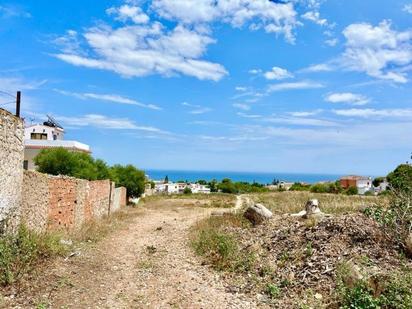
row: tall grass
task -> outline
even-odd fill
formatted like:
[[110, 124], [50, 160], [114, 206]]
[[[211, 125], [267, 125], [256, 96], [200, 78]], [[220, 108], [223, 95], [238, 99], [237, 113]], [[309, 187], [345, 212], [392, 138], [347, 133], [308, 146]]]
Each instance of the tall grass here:
[[63, 255], [67, 252], [67, 247], [66, 247], [60, 243], [60, 236], [57, 234], [38, 234], [29, 230], [22, 224], [15, 235], [5, 235], [0, 238], [0, 285], [7, 285], [17, 281], [27, 273], [31, 271], [40, 260], [54, 256]]
[[250, 269], [254, 263], [255, 259], [254, 255], [246, 250], [241, 249], [238, 241], [234, 235], [226, 231], [224, 227], [244, 227], [249, 224], [239, 215], [231, 214], [226, 214], [221, 217], [211, 217], [201, 221], [195, 225], [192, 231], [191, 243], [196, 253], [216, 269], [222, 271], [245, 271]]
[[385, 197], [365, 196], [349, 196], [341, 194], [329, 194], [292, 191], [287, 191], [285, 192], [275, 192], [259, 194], [251, 194], [250, 197], [254, 202], [263, 204], [276, 214], [295, 213], [303, 210], [306, 203], [309, 199], [318, 199], [321, 210], [326, 213], [339, 214], [349, 212], [356, 212], [367, 207], [372, 207], [376, 205], [386, 205], [387, 201]]

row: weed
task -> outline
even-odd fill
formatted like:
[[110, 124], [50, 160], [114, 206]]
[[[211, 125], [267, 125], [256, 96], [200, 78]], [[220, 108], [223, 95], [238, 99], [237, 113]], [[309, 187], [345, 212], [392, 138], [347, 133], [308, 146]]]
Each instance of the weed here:
[[267, 284], [266, 288], [266, 292], [269, 296], [269, 297], [273, 299], [278, 298], [280, 297], [281, 291], [281, 290], [278, 285], [273, 284], [269, 283], [271, 284]]
[[36, 263], [41, 259], [59, 255], [63, 255], [67, 252], [67, 248], [61, 244], [59, 235], [55, 234], [38, 234], [29, 230], [22, 224], [15, 235], [5, 235], [0, 238], [0, 285], [8, 285], [20, 279], [25, 274], [31, 271]]
[[311, 257], [313, 255], [313, 251], [312, 242], [308, 242], [306, 246], [305, 253], [306, 257]]
[[222, 227], [229, 226], [245, 226], [246, 224], [242, 217], [232, 214], [228, 214], [221, 217], [213, 217], [202, 221], [195, 226], [192, 237], [192, 245], [195, 251], [198, 255], [202, 256], [218, 270], [237, 271], [246, 271], [251, 269], [255, 263], [255, 255], [245, 250], [240, 250], [237, 240], [234, 236], [224, 231]]
[[364, 308], [368, 309], [381, 308], [412, 308], [412, 296], [411, 292], [412, 286], [412, 275], [409, 270], [402, 272], [394, 273], [376, 278], [360, 279], [348, 281], [343, 276], [347, 276], [348, 268], [347, 265], [340, 268], [338, 272], [338, 282], [337, 284], [338, 298], [342, 308], [350, 309], [353, 308]]

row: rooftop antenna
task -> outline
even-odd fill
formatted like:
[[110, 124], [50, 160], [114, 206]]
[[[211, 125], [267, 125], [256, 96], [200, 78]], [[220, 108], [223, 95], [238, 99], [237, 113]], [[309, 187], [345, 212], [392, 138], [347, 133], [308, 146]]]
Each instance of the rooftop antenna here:
[[55, 119], [55, 118], [48, 114], [46, 115], [48, 119], [48, 121], [46, 123], [49, 125], [59, 128], [63, 129], [63, 128]]

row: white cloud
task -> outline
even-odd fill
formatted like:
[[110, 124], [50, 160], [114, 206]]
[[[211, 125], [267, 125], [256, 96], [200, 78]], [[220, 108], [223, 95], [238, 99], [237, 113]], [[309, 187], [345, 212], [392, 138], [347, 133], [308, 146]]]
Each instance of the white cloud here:
[[294, 76], [290, 72], [285, 69], [278, 67], [273, 67], [272, 70], [264, 73], [264, 77], [269, 80], [281, 80], [289, 78], [291, 78]]
[[270, 117], [266, 118], [261, 119], [266, 122], [282, 124], [301, 126], [313, 126], [326, 127], [339, 126], [339, 124], [338, 123], [327, 120], [311, 118], [297, 117]]
[[298, 24], [296, 17], [297, 14], [292, 3], [278, 3], [268, 0], [170, 0], [153, 0], [152, 7], [161, 17], [187, 24], [198, 24], [215, 22], [217, 21], [227, 23], [236, 28], [249, 24], [249, 28], [253, 30], [262, 29], [269, 33], [282, 34], [290, 42], [294, 41], [294, 36], [293, 31]]
[[403, 11], [407, 13], [412, 14], [412, 3], [410, 4], [405, 4], [403, 8]]
[[107, 94], [85, 93], [81, 93], [71, 92], [55, 89], [56, 92], [59, 93], [63, 95], [75, 97], [82, 100], [93, 99], [103, 101], [111, 102], [120, 104], [133, 105], [145, 108], [156, 110], [160, 110], [163, 109], [156, 105], [152, 104], [144, 104], [133, 99], [128, 98], [120, 95], [114, 94]]
[[306, 73], [310, 73], [325, 72], [329, 72], [334, 70], [334, 69], [330, 64], [324, 63], [322, 64], [318, 64], [312, 65], [308, 67], [301, 70], [301, 72]]
[[22, 7], [11, 5], [0, 5], [0, 18], [20, 18], [18, 17], [25, 18], [30, 18], [32, 17], [30, 13], [21, 8]]
[[59, 116], [55, 116], [58, 120], [65, 124], [76, 127], [94, 127], [104, 129], [129, 130], [136, 130], [149, 132], [153, 133], [168, 134], [170, 133], [154, 127], [148, 126], [141, 126], [136, 124], [132, 121], [126, 118], [111, 118], [103, 115], [93, 114], [88, 114], [81, 116], [73, 117]]
[[140, 7], [128, 5], [129, 4], [125, 4], [117, 8], [118, 7], [112, 7], [106, 10], [107, 14], [116, 16], [115, 19], [124, 22], [130, 19], [131, 20], [135, 23], [138, 24], [143, 24], [148, 23], [150, 19], [149, 16], [144, 13]]
[[238, 112], [237, 115], [243, 118], [254, 119], [258, 119], [263, 117], [263, 116], [255, 114], [247, 114], [242, 112]]
[[333, 93], [328, 95], [325, 99], [327, 102], [336, 103], [346, 103], [352, 105], [356, 105], [358, 106], [368, 104], [370, 101], [370, 99], [362, 95], [348, 92], [346, 93]]
[[246, 87], [241, 86], [237, 86], [236, 88], [235, 86], [235, 90], [240, 92], [244, 92], [247, 91], [248, 88]]
[[303, 112], [299, 111], [300, 112], [289, 112], [288, 114], [294, 117], [308, 117], [317, 115], [323, 112], [323, 110], [319, 109], [312, 111], [307, 111]]
[[333, 110], [336, 115], [348, 117], [373, 118], [412, 118], [412, 109], [347, 109], [343, 110]]
[[[126, 77], [144, 76], [152, 74], [167, 76], [182, 74], [195, 77], [202, 80], [219, 80], [225, 76], [227, 72], [222, 65], [201, 59], [204, 55], [208, 46], [216, 41], [205, 34], [189, 29], [179, 24], [172, 30], [166, 30], [158, 21], [142, 25], [123, 26], [118, 28], [113, 28], [107, 25], [102, 25], [87, 29], [84, 35], [86, 48], [73, 51], [73, 47], [68, 51], [66, 43], [62, 48], [61, 52], [54, 56], [73, 65], [112, 71]], [[70, 46], [75, 46], [72, 33], [56, 40], [57, 43], [70, 41]]]
[[331, 47], [332, 47], [336, 46], [339, 42], [340, 41], [336, 38], [332, 38], [332, 39], [325, 40], [325, 44]]
[[251, 108], [249, 105], [240, 103], [235, 103], [231, 105], [234, 107], [245, 111], [249, 111]]
[[260, 69], [253, 69], [249, 70], [249, 73], [253, 75], [256, 75], [262, 73], [262, 70]]
[[207, 113], [212, 111], [212, 109], [208, 107], [205, 107], [200, 105], [192, 104], [185, 102], [184, 102], [180, 105], [187, 107], [191, 109], [188, 113], [196, 115]]
[[47, 81], [47, 80], [34, 81], [30, 81], [19, 78], [11, 77], [0, 77], [0, 90], [8, 92], [14, 93], [17, 91], [30, 90], [34, 90], [39, 88], [48, 82]]
[[322, 88], [325, 86], [324, 85], [320, 83], [309, 81], [302, 81], [300, 82], [282, 83], [270, 85], [268, 89], [268, 93], [283, 91], [294, 90], [313, 89]]
[[320, 18], [320, 13], [317, 11], [309, 11], [302, 15], [302, 18], [313, 22], [319, 25], [324, 26], [328, 25], [328, 23], [327, 19], [324, 19]]
[[407, 83], [407, 74], [398, 70], [412, 62], [412, 48], [411, 44], [412, 34], [412, 30], [401, 32], [391, 29], [391, 23], [388, 21], [383, 21], [377, 27], [367, 23], [353, 24], [348, 27], [342, 32], [346, 39], [346, 49], [343, 55], [342, 64], [347, 68], [355, 71], [364, 72], [370, 76], [377, 78], [390, 80], [399, 83]]

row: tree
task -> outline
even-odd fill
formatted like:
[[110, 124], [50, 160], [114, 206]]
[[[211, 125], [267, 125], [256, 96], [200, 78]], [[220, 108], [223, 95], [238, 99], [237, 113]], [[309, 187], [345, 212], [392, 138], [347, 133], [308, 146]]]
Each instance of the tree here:
[[190, 187], [185, 187], [184, 191], [182, 192], [186, 195], [192, 194], [192, 191]]
[[208, 183], [209, 189], [210, 187], [211, 192], [218, 192], [218, 181], [215, 179], [214, 179]]
[[391, 186], [394, 190], [401, 191], [412, 191], [412, 166], [408, 164], [401, 164], [392, 172], [387, 176], [388, 181]]
[[207, 182], [204, 180], [198, 180], [197, 183], [201, 185], [207, 185]]
[[76, 168], [76, 163], [73, 156], [71, 152], [63, 148], [53, 148], [49, 149], [44, 149], [40, 151], [38, 155], [34, 158], [34, 162], [36, 165], [39, 172], [45, 173], [53, 175], [66, 175], [73, 176], [74, 172]]
[[227, 179], [223, 179], [221, 183], [218, 185], [218, 189], [222, 191], [221, 192], [225, 193], [236, 194], [238, 193], [238, 190], [235, 185], [231, 180], [226, 178]]
[[144, 192], [145, 188], [145, 179], [146, 181], [145, 173], [132, 165], [128, 165], [124, 166], [120, 165], [114, 165], [111, 169], [112, 179], [116, 184], [118, 186], [122, 186], [126, 188], [128, 197], [137, 197], [141, 196]]
[[169, 183], [169, 179], [167, 174], [164, 180], [165, 185], [166, 184]]
[[55, 175], [65, 175], [88, 180], [106, 179], [110, 177], [105, 170], [106, 164], [101, 160], [95, 161], [88, 153], [72, 152], [63, 148], [52, 148], [41, 150], [38, 155], [34, 158], [34, 162], [36, 165], [39, 172]]

